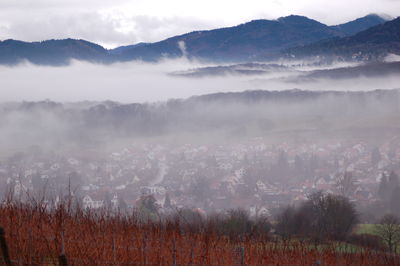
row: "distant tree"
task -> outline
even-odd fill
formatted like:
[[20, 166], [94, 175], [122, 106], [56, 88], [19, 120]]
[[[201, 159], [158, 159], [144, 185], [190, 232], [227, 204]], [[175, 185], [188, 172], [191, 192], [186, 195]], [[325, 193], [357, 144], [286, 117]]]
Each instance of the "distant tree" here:
[[385, 244], [387, 245], [391, 253], [392, 252], [396, 252], [397, 247], [400, 243], [400, 223], [398, 217], [392, 214], [388, 214], [384, 216], [380, 220], [379, 224], [377, 224], [375, 228], [376, 234], [380, 236]]
[[141, 199], [141, 207], [145, 209], [150, 212], [154, 213], [158, 211], [158, 207], [156, 202], [157, 202], [154, 196], [153, 195], [149, 195], [147, 196], [143, 196]]
[[400, 186], [396, 186], [392, 192], [390, 200], [390, 208], [393, 213], [397, 215], [400, 215]]
[[278, 159], [272, 170], [273, 171], [273, 175], [275, 175], [278, 179], [287, 178], [290, 176], [289, 171], [290, 170], [289, 167], [288, 157], [286, 153], [287, 152], [281, 151], [279, 155]]
[[303, 170], [304, 166], [304, 163], [302, 159], [299, 155], [296, 155], [295, 158], [295, 170], [299, 170], [297, 171]]
[[379, 196], [382, 200], [387, 201], [390, 195], [390, 189], [388, 181], [388, 179], [385, 173], [382, 173], [382, 174], [379, 185], [378, 192]]
[[343, 239], [351, 232], [354, 227], [358, 222], [359, 217], [354, 206], [346, 197], [329, 194], [323, 197], [319, 207], [319, 216], [320, 222], [318, 226], [322, 228], [320, 229], [325, 236], [332, 238], [339, 239]]
[[107, 191], [104, 196], [104, 207], [107, 209], [112, 209], [111, 194]]
[[319, 241], [327, 238], [334, 239], [344, 239], [351, 231], [358, 221], [358, 215], [353, 204], [345, 197], [331, 194], [325, 194], [321, 192], [316, 192], [308, 196], [308, 200], [302, 204], [299, 208], [294, 211], [288, 208], [279, 216], [278, 215], [277, 231], [287, 235], [291, 235], [295, 234], [310, 237], [316, 241]]
[[128, 206], [125, 200], [121, 197], [120, 198], [118, 201], [118, 208], [121, 210], [127, 210], [128, 208]]
[[190, 209], [191, 208], [184, 208], [178, 210], [173, 218], [176, 220], [174, 221], [179, 223], [181, 228], [187, 231], [194, 232], [200, 232], [202, 229], [204, 225], [204, 219], [202, 215], [201, 215], [199, 211]]
[[305, 167], [303, 159], [298, 155], [296, 155], [295, 158], [294, 166], [294, 170], [296, 175], [302, 178], [304, 177]]
[[191, 191], [193, 195], [198, 202], [202, 202], [206, 199], [209, 192], [209, 186], [208, 181], [205, 177], [200, 175], [201, 176], [196, 176], [192, 181], [191, 187]]
[[41, 178], [41, 174], [40, 173], [36, 173], [32, 175], [31, 180], [34, 191], [40, 191], [44, 189], [45, 187], [46, 182]]
[[336, 181], [336, 187], [340, 195], [347, 197], [348, 197], [354, 192], [355, 188], [355, 186], [352, 174], [351, 172], [346, 172], [343, 174], [338, 176], [337, 180]]
[[287, 170], [288, 168], [289, 163], [288, 162], [288, 157], [286, 153], [287, 152], [282, 151], [279, 156], [278, 161], [278, 168], [282, 170]]
[[236, 191], [235, 193], [240, 197], [244, 198], [247, 197], [253, 193], [255, 193], [254, 192], [256, 188], [252, 184], [248, 184], [244, 183], [237, 186]]
[[165, 199], [163, 207], [166, 208], [170, 208], [172, 207], [171, 200], [169, 194], [170, 193], [166, 193]]
[[299, 232], [295, 226], [300, 224], [295, 224], [295, 217], [297, 213], [295, 208], [291, 206], [287, 206], [282, 212], [277, 215], [276, 222], [277, 222], [275, 227], [276, 233], [280, 235], [282, 238], [287, 239], [291, 238], [294, 235]]
[[139, 213], [139, 218], [143, 219], [144, 221], [151, 220], [157, 220], [158, 216], [158, 211], [159, 207], [155, 198], [153, 195], [148, 195], [146, 196], [142, 196], [140, 199], [138, 209]]
[[207, 167], [214, 168], [218, 167], [218, 163], [216, 157], [212, 155], [213, 156], [208, 156], [206, 159]]
[[179, 160], [179, 162], [184, 163], [188, 162], [187, 161], [186, 156], [184, 152], [182, 152], [179, 157], [180, 157]]
[[380, 162], [381, 158], [381, 154], [378, 147], [376, 147], [372, 150], [371, 155], [371, 162], [374, 166], [375, 165]]
[[310, 169], [312, 172], [318, 168], [319, 166], [319, 159], [317, 155], [313, 154], [310, 158], [309, 165], [310, 163]]
[[334, 169], [337, 170], [339, 169], [339, 160], [337, 156], [335, 156], [334, 163]]
[[82, 185], [83, 181], [82, 177], [75, 171], [73, 171], [68, 174], [68, 181], [70, 184], [72, 190], [74, 191], [76, 190]]
[[224, 218], [221, 229], [224, 234], [227, 235], [232, 238], [241, 237], [242, 237], [247, 234], [250, 233], [253, 225], [251, 220], [250, 219], [248, 212], [242, 209], [232, 209], [227, 212], [227, 216]]
[[243, 157], [243, 159], [241, 161], [241, 165], [244, 167], [248, 167], [250, 163], [249, 159], [248, 158], [247, 154], [246, 153]]
[[254, 223], [252, 233], [254, 237], [254, 235], [256, 236], [263, 237], [268, 236], [269, 232], [270, 233], [272, 226], [267, 217], [263, 216], [258, 216], [254, 221]]
[[398, 185], [399, 187], [399, 178], [397, 174], [393, 171], [391, 171], [391, 172], [388, 179], [389, 188], [391, 188], [391, 193]]
[[396, 155], [396, 150], [392, 145], [388, 153], [388, 157], [390, 158], [394, 158]]

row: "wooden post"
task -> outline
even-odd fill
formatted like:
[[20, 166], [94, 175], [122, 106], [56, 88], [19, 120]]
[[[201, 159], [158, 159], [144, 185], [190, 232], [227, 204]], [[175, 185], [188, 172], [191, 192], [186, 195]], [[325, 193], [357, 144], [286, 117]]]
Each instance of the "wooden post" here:
[[66, 254], [60, 254], [59, 259], [59, 266], [66, 266], [68, 265], [66, 256], [64, 255]]
[[145, 232], [143, 239], [143, 251], [144, 265], [147, 265], [147, 235]]
[[176, 241], [174, 236], [173, 241], [173, 252], [172, 254], [173, 258], [172, 256], [173, 260], [173, 266], [177, 266], [176, 257]]
[[31, 229], [29, 229], [28, 234], [28, 264], [31, 265], [33, 264], [32, 259], [32, 233]]
[[112, 245], [113, 259], [114, 264], [116, 261], [116, 245], [115, 240], [115, 236], [113, 233], [112, 241]]
[[245, 251], [244, 247], [240, 247], [239, 249], [240, 261], [240, 266], [245, 266]]
[[194, 265], [194, 247], [192, 243], [191, 245], [191, 249], [190, 256], [191, 260], [190, 261], [190, 265]]
[[5, 265], [10, 266], [11, 266], [11, 262], [8, 251], [8, 247], [6, 242], [4, 229], [1, 226], [0, 228], [0, 242], [2, 252]]
[[61, 250], [59, 258], [59, 266], [66, 266], [68, 265], [66, 256], [65, 255], [64, 235], [64, 232], [62, 232], [61, 235]]

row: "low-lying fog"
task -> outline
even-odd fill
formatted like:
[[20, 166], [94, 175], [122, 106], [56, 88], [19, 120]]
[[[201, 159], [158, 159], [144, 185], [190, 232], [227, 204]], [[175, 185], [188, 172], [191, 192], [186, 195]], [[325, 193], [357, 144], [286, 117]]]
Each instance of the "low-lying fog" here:
[[[394, 59], [384, 64], [321, 64], [298, 62], [253, 63], [217, 66], [184, 59], [163, 61], [157, 64], [133, 62], [108, 65], [98, 65], [76, 61], [66, 67], [49, 67], [24, 64], [14, 67], [0, 67], [0, 198], [11, 190], [19, 200], [25, 195], [45, 195], [50, 201], [73, 187], [76, 199], [81, 200], [85, 195], [96, 197], [108, 204], [111, 196], [133, 209], [147, 190], [155, 191], [157, 200], [164, 202], [167, 192], [176, 206], [197, 207], [210, 211], [241, 207], [260, 206], [269, 210], [297, 202], [317, 188], [347, 196], [361, 204], [365, 203], [359, 192], [368, 195], [368, 202], [376, 202], [379, 179], [382, 173], [400, 169], [400, 95], [399, 84], [400, 63]], [[350, 172], [349, 192], [341, 190], [343, 179]]]
[[187, 59], [177, 59], [175, 60], [165, 60], [159, 63], [148, 63], [140, 62], [118, 63], [110, 65], [100, 65], [83, 62], [73, 61], [69, 66], [61, 67], [39, 66], [25, 63], [12, 67], [0, 66], [0, 73], [1, 89], [0, 102], [15, 101], [37, 101], [48, 99], [59, 102], [92, 101], [112, 100], [124, 103], [165, 101], [171, 98], [185, 98], [195, 95], [200, 95], [218, 92], [253, 90], [283, 90], [296, 88], [306, 90], [365, 90], [397, 88], [400, 80], [398, 75], [371, 77], [360, 77], [351, 79], [335, 80], [329, 78], [309, 79], [303, 80], [298, 77], [315, 70], [354, 66], [355, 64], [316, 65], [300, 63], [289, 66], [278, 61], [278, 65], [286, 66], [278, 71], [256, 72], [236, 75], [234, 71], [221, 75], [207, 75], [186, 77], [171, 74], [213, 66]]

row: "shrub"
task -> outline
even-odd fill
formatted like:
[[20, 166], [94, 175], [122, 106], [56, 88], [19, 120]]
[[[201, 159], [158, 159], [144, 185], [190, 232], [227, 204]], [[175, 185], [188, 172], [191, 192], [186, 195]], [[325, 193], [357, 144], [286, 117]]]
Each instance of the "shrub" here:
[[380, 237], [375, 235], [369, 234], [353, 234], [348, 237], [347, 241], [348, 243], [367, 248], [382, 251], [386, 251], [387, 249], [385, 245], [382, 241]]

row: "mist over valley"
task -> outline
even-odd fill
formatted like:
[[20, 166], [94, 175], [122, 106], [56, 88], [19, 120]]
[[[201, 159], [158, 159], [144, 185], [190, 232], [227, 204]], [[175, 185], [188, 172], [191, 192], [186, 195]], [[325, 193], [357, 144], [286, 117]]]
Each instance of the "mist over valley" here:
[[[69, 19], [65, 30], [61, 27], [65, 14], [56, 19], [37, 17], [28, 25], [20, 24], [18, 6], [26, 4], [2, 3], [4, 19], [0, 19], [0, 36], [26, 36], [26, 40], [0, 39], [0, 261], [6, 265], [16, 262], [28, 265], [115, 265], [119, 264], [162, 265], [337, 265], [398, 265], [400, 234], [400, 20], [391, 8], [398, 2], [385, 0], [375, 13], [359, 17], [360, 11], [371, 10], [374, 5], [346, 8], [343, 1], [336, 1], [347, 20], [324, 23], [311, 18], [327, 13], [308, 7], [307, 16], [284, 14], [275, 18], [258, 13], [240, 24], [227, 25], [228, 20], [208, 25], [191, 17], [127, 16], [133, 9], [126, 0], [112, 5], [100, 1], [97, 15], [81, 11]], [[62, 39], [47, 38], [32, 42], [34, 36], [47, 36], [52, 28], [59, 29], [51, 37], [69, 31]], [[182, 29], [193, 28], [182, 34], [170, 24], [175, 21], [188, 23]], [[89, 10], [86, 3], [73, 3], [77, 10]], [[159, 32], [160, 28], [168, 32], [179, 32], [166, 38]], [[38, 10], [48, 5], [47, 0], [40, 0]], [[52, 4], [51, 12], [59, 12], [59, 4]], [[145, 4], [136, 4], [138, 12], [143, 12]], [[172, 1], [177, 10], [185, 7]], [[114, 47], [100, 45], [114, 42]], [[381, 13], [383, 7], [390, 15]]]

